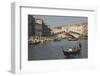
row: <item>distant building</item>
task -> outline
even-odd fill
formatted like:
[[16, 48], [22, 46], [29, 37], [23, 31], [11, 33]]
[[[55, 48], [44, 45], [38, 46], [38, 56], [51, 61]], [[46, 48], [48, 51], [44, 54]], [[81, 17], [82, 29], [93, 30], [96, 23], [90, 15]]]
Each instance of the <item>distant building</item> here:
[[35, 23], [35, 19], [32, 15], [28, 15], [28, 36], [30, 36], [35, 35], [34, 28]]
[[35, 34], [39, 36], [50, 36], [51, 32], [50, 31], [50, 27], [49, 29], [48, 25], [46, 25], [42, 19], [35, 19]]
[[48, 27], [44, 22], [42, 19], [37, 19], [32, 16], [33, 15], [28, 15], [28, 35], [31, 36], [47, 36], [51, 34], [50, 29], [49, 27], [48, 29]]
[[35, 28], [34, 26], [34, 31], [36, 36], [42, 36], [43, 29], [42, 22], [44, 22], [40, 19], [35, 19], [35, 25], [34, 23]]
[[49, 26], [44, 23], [43, 24], [43, 33], [42, 31], [44, 37], [45, 36], [50, 36], [51, 34], [51, 29], [48, 27]]
[[88, 35], [88, 26], [87, 25], [89, 24], [85, 23], [83, 25], [83, 35]]

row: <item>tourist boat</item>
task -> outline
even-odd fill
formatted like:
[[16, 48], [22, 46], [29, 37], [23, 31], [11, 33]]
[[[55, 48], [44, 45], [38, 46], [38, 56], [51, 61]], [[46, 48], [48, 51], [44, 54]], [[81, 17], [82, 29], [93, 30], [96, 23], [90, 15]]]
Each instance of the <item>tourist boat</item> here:
[[32, 43], [36, 45], [40, 43], [40, 41], [34, 43]]
[[64, 55], [67, 56], [71, 54], [76, 54], [80, 52], [81, 50], [81, 48], [79, 47], [71, 47], [73, 48], [68, 48], [66, 51], [63, 47], [62, 50]]
[[61, 41], [61, 39], [59, 38], [55, 38], [54, 41]]
[[40, 41], [38, 42], [29, 42], [29, 45], [34, 45], [32, 44], [36, 45], [40, 43]]
[[78, 39], [74, 38], [68, 38], [68, 41], [76, 41]]
[[40, 41], [38, 40], [31, 40], [30, 42], [29, 40], [29, 45], [36, 45], [40, 43]]

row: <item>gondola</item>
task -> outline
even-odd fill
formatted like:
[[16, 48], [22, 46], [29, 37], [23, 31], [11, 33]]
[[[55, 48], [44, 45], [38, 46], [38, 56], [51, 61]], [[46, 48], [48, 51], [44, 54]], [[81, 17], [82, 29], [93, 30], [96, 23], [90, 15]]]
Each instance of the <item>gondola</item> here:
[[81, 51], [81, 47], [79, 46], [75, 46], [77, 47], [71, 47], [66, 50], [63, 48], [62, 49], [63, 54], [66, 56], [79, 53]]

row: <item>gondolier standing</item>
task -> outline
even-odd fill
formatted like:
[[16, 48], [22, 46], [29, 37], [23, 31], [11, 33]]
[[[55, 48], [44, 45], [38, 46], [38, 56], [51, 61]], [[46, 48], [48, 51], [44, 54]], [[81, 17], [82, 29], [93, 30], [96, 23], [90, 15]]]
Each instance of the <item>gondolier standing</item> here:
[[81, 49], [82, 45], [81, 44], [80, 38], [78, 41], [79, 48]]

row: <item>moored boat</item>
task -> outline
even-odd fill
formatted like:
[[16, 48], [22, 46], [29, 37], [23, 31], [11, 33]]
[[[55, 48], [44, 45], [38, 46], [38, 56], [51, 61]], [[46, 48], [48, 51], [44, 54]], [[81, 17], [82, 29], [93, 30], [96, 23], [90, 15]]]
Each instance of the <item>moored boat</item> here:
[[68, 38], [68, 41], [76, 41], [78, 39], [74, 38]]
[[54, 41], [61, 41], [61, 39], [59, 38], [55, 38]]

